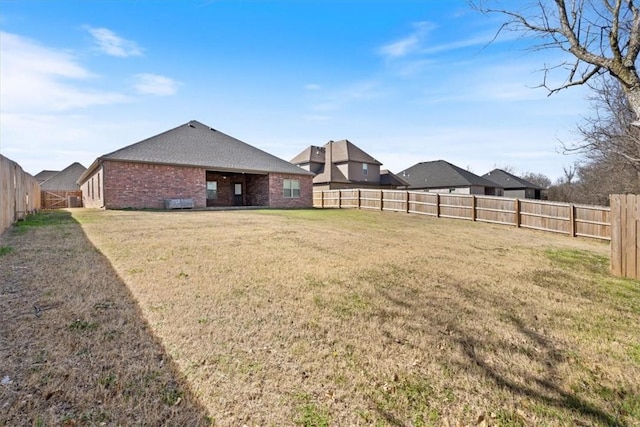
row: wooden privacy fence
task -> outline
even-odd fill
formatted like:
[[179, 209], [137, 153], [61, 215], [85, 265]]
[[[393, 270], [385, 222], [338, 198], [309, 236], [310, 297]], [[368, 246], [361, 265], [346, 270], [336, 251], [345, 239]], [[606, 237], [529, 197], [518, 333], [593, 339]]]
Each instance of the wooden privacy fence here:
[[14, 222], [23, 218], [29, 213], [37, 210], [40, 206], [40, 186], [37, 180], [29, 174], [23, 171], [21, 166], [0, 154], [0, 234]]
[[610, 203], [612, 212], [611, 249], [611, 270], [614, 275], [636, 279], [640, 279], [640, 195], [629, 195], [610, 195]]
[[82, 207], [82, 190], [42, 190], [41, 195], [42, 209], [57, 209], [78, 207]]
[[352, 208], [402, 212], [426, 215], [437, 217], [461, 219], [500, 224], [577, 236], [607, 240], [611, 240], [611, 209], [607, 207], [580, 205], [525, 199], [516, 199], [500, 197], [433, 193], [411, 191], [368, 189], [347, 189], [345, 190], [327, 190], [314, 192], [314, 207], [325, 208]]

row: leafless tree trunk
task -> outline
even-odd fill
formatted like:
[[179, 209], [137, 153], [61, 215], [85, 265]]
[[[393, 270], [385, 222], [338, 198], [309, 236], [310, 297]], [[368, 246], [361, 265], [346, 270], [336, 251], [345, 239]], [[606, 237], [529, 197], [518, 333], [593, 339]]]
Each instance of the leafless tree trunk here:
[[[635, 115], [634, 125], [640, 126], [640, 78], [636, 69], [636, 62], [640, 49], [640, 13], [637, 0], [537, 0], [519, 10], [492, 8], [493, 0], [470, 0], [472, 6], [484, 13], [498, 13], [504, 15], [507, 19], [498, 32], [509, 30], [518, 31], [542, 41], [534, 49], [559, 49], [568, 53], [571, 59], [556, 65], [544, 65], [544, 77], [540, 87], [546, 88], [551, 94], [570, 87], [585, 84], [594, 77], [608, 72], [618, 80]], [[549, 73], [562, 68], [567, 74], [566, 80], [558, 86], [550, 86], [548, 79]]]

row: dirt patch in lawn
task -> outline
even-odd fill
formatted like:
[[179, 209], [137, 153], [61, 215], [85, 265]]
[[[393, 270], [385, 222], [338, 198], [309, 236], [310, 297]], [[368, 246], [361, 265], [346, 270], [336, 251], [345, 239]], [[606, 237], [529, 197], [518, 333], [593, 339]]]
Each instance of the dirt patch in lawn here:
[[[92, 266], [77, 258], [96, 256], [117, 275], [118, 289], [126, 289], [122, 295], [103, 298], [121, 305], [121, 298], [138, 311], [135, 317], [159, 338], [161, 357], [177, 369], [167, 371], [179, 385], [183, 376], [189, 385], [178, 386], [185, 397], [170, 414], [186, 413], [200, 420], [202, 405], [215, 425], [561, 425], [634, 425], [640, 417], [640, 283], [608, 276], [608, 245], [599, 242], [493, 225], [399, 214], [346, 210], [155, 212], [72, 210], [74, 216], [95, 248], [67, 254], [61, 250], [49, 255], [49, 262], [74, 262], [77, 273], [86, 280], [65, 282], [72, 295], [101, 286], [99, 281], [92, 283]], [[86, 342], [102, 343], [90, 324], [103, 322], [94, 308], [83, 316], [73, 315], [61, 321], [56, 329], [69, 333], [95, 334]], [[0, 257], [3, 270], [26, 256], [15, 242], [16, 247]], [[112, 398], [125, 394], [128, 388], [121, 382]], [[98, 366], [115, 357], [105, 352]], [[54, 275], [48, 281], [60, 283]]]

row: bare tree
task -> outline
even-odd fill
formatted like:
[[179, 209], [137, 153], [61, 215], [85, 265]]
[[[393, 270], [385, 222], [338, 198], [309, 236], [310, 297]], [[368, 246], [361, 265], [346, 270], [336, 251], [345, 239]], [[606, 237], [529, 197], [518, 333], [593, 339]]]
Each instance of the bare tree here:
[[544, 189], [545, 189], [551, 186], [551, 182], [550, 178], [545, 175], [541, 173], [526, 172], [520, 177], [525, 180], [530, 182]]
[[[640, 49], [640, 13], [637, 0], [535, 0], [529, 5], [518, 10], [490, 7], [496, 0], [470, 0], [472, 7], [484, 13], [496, 13], [504, 15], [506, 19], [497, 34], [504, 30], [512, 30], [540, 40], [534, 49], [559, 49], [569, 54], [570, 60], [553, 65], [545, 65], [543, 81], [540, 86], [546, 88], [550, 95], [563, 89], [587, 83], [596, 76], [608, 73], [617, 79], [635, 115], [634, 125], [640, 126], [640, 78], [636, 69], [636, 62]], [[550, 71], [562, 69], [567, 73], [564, 83], [554, 86], [550, 85], [548, 78]]]
[[[613, 165], [620, 169], [631, 169], [636, 171], [636, 180], [640, 180], [640, 129], [632, 124], [635, 118], [627, 98], [623, 95], [623, 91], [620, 85], [616, 80], [609, 78], [598, 79], [596, 84], [591, 86], [593, 94], [590, 98], [593, 112], [591, 116], [585, 119], [583, 124], [578, 125], [578, 133], [582, 137], [582, 141], [569, 147], [564, 147], [566, 151], [584, 154], [590, 163]], [[625, 171], [625, 177], [630, 176]]]

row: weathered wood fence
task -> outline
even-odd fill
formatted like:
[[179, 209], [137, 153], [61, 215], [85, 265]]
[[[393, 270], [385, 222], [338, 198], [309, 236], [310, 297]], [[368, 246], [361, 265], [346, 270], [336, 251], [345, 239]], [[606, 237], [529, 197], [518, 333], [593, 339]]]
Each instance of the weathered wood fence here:
[[640, 279], [640, 195], [610, 195], [610, 203], [612, 211], [611, 250], [611, 270], [614, 275], [636, 279]]
[[16, 163], [5, 157], [0, 154], [0, 234], [14, 222], [23, 218], [28, 214], [38, 209], [41, 201], [40, 186], [37, 180], [29, 174], [23, 171], [21, 167]]
[[516, 199], [500, 197], [433, 193], [410, 191], [369, 189], [347, 189], [345, 190], [327, 190], [314, 192], [314, 207], [323, 208], [352, 208], [402, 212], [483, 222], [502, 224], [563, 234], [607, 240], [611, 240], [611, 209], [607, 207], [569, 204], [526, 199]]

